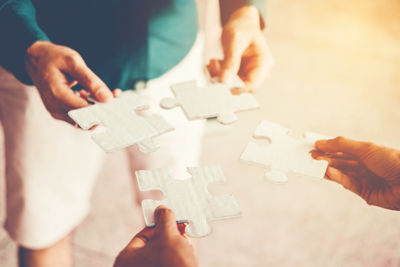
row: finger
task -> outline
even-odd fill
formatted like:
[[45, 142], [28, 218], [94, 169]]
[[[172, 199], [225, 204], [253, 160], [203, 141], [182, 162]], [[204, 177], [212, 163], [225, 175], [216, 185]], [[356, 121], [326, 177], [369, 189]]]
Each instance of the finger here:
[[319, 156], [314, 158], [317, 160], [323, 160], [327, 161], [329, 166], [340, 170], [347, 171], [359, 171], [362, 166], [359, 161], [354, 160], [350, 160], [338, 159], [325, 156]]
[[311, 155], [314, 159], [315, 158], [322, 156], [326, 156], [327, 157], [340, 159], [347, 160], [357, 160], [357, 158], [351, 155], [346, 154], [341, 152], [332, 153], [319, 151], [317, 150], [313, 150], [312, 152], [311, 150]]
[[255, 92], [251, 89], [247, 87], [235, 87], [231, 89], [231, 93], [234, 95], [239, 95], [243, 93], [251, 93], [251, 94]]
[[[250, 88], [254, 90], [258, 88], [267, 77], [269, 72], [269, 70], [264, 63], [260, 62], [248, 62], [249, 65], [245, 67], [243, 71], [239, 75], [245, 84], [247, 88]], [[259, 61], [262, 59], [254, 59], [254, 61]]]
[[79, 96], [84, 99], [87, 99], [89, 95], [88, 92], [82, 89], [82, 90], [79, 91]]
[[220, 75], [221, 71], [221, 61], [216, 59], [211, 59], [207, 66], [207, 69], [211, 77], [216, 77]]
[[118, 88], [116, 89], [112, 92], [114, 97], [115, 98], [116, 98], [122, 95], [122, 90]]
[[88, 105], [87, 101], [86, 101], [75, 93], [68, 85], [64, 83], [66, 77], [59, 71], [55, 71], [49, 77], [49, 86], [54, 98], [63, 105], [58, 108], [62, 108], [68, 111], [74, 109], [80, 108]]
[[99, 101], [102, 102], [106, 102], [112, 99], [113, 95], [110, 90], [100, 78], [94, 73], [90, 69], [79, 55], [71, 57], [71, 59], [67, 61], [64, 70], [73, 78], [77, 80], [80, 85], [81, 85]]
[[366, 153], [369, 151], [371, 143], [365, 142], [361, 142], [350, 139], [343, 137], [338, 137], [333, 139], [327, 140], [319, 140], [315, 143], [315, 147], [320, 151], [333, 153], [340, 152], [348, 154], [355, 157], [360, 158]]
[[326, 173], [326, 177], [330, 180], [334, 181], [340, 184], [345, 188], [359, 195], [360, 193], [360, 184], [358, 180], [352, 177], [333, 167], [328, 167]]
[[247, 54], [242, 60], [241, 67], [239, 71], [239, 76], [243, 81], [246, 85], [248, 87], [253, 89], [257, 89], [268, 75], [271, 68], [273, 64], [272, 56], [270, 60], [266, 57], [265, 49], [257, 49], [255, 45], [253, 45], [246, 50], [254, 50], [250, 52], [246, 52]]
[[73, 87], [79, 83], [75, 80], [71, 81], [68, 85], [70, 85], [68, 86], [72, 88]]
[[258, 34], [255, 40], [246, 50], [243, 55], [242, 60], [241, 67], [239, 71], [239, 75], [244, 82], [248, 88], [257, 89], [267, 77], [274, 64], [274, 60], [271, 52], [266, 42], [265, 38], [262, 34]]
[[176, 218], [173, 212], [169, 209], [164, 206], [159, 206], [155, 211], [154, 215], [155, 217], [155, 232], [160, 235], [169, 236], [179, 235], [178, 226], [177, 228]]
[[324, 156], [327, 154], [317, 151], [318, 150], [314, 150], [310, 152], [312, 157], [312, 158], [317, 159], [319, 157]]
[[192, 239], [187, 236], [185, 231], [187, 224], [188, 223], [178, 223], [180, 224], [176, 224], [178, 225], [178, 229], [180, 233], [181, 236], [185, 238], [186, 241], [189, 245], [194, 246], [194, 243]]
[[234, 78], [237, 74], [239, 70], [241, 63], [242, 56], [249, 43], [250, 40], [246, 41], [242, 40], [238, 34], [234, 29], [228, 29], [223, 31], [222, 38], [222, 45], [224, 54], [224, 58], [222, 62], [222, 66], [220, 76], [220, 81], [228, 83], [233, 81]]
[[253, 91], [261, 86], [262, 82], [266, 79], [267, 75], [267, 72], [261, 68], [255, 68], [250, 71], [244, 76], [240, 76], [243, 81], [246, 87]]

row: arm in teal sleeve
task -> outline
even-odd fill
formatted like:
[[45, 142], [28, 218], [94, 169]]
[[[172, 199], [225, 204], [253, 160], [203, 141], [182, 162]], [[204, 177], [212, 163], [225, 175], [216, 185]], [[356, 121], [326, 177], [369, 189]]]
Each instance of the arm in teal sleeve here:
[[36, 11], [34, 6], [30, 0], [9, 0], [4, 1], [0, 0], [0, 65], [15, 75], [20, 81], [29, 84], [33, 84], [27, 73], [25, 67], [25, 57], [26, 49], [35, 42], [41, 40], [50, 40], [47, 36], [40, 28], [36, 20]]
[[239, 8], [246, 5], [253, 5], [259, 10], [261, 18], [260, 24], [263, 29], [265, 24], [264, 21], [266, 17], [266, 1], [268, 0], [219, 0], [221, 11], [221, 21], [223, 26], [229, 18], [232, 13]]

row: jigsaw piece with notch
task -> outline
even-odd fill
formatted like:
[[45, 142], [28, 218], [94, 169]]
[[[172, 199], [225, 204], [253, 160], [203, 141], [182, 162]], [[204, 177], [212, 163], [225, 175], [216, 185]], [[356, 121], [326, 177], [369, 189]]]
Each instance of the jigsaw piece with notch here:
[[187, 222], [186, 232], [189, 236], [198, 238], [203, 237], [211, 233], [211, 228], [207, 221], [240, 217], [241, 211], [237, 202], [232, 195], [213, 196], [208, 192], [207, 188], [210, 183], [221, 183], [226, 181], [224, 174], [219, 166], [206, 166], [204, 167], [192, 167], [186, 168], [192, 177], [184, 180], [177, 180], [170, 175], [168, 169], [142, 170], [136, 172], [139, 188], [142, 191], [157, 190], [162, 191], [164, 198], [161, 200], [156, 200], [146, 199], [142, 201], [142, 207], [146, 225], [149, 226], [154, 226], [154, 211], [159, 205], [163, 205], [174, 211], [178, 222]]
[[321, 179], [324, 177], [328, 165], [327, 161], [321, 160], [316, 160], [311, 157], [310, 151], [314, 149], [314, 144], [316, 140], [323, 139], [328, 139], [331, 137], [309, 132], [305, 132], [303, 139], [296, 139], [288, 135], [289, 130], [280, 125], [264, 120], [257, 127], [254, 133], [254, 137], [260, 139], [267, 139], [271, 144], [259, 145], [251, 140], [247, 146], [239, 159], [245, 162], [260, 165], [270, 170], [264, 175], [267, 180], [277, 183], [284, 183], [288, 181], [287, 172], [293, 172], [300, 175]]
[[172, 85], [171, 88], [176, 98], [163, 98], [160, 104], [162, 108], [169, 109], [180, 106], [189, 120], [212, 118], [216, 117], [219, 122], [223, 124], [231, 124], [237, 120], [236, 112], [250, 110], [258, 108], [260, 107], [254, 96], [248, 93], [243, 93], [239, 95], [233, 95], [230, 90], [231, 86], [227, 84], [219, 83], [213, 83], [203, 87], [198, 87], [195, 81], [181, 83]]
[[92, 139], [106, 152], [110, 152], [127, 147], [134, 144], [138, 145], [140, 151], [147, 153], [155, 151], [159, 147], [153, 138], [170, 131], [174, 129], [165, 119], [158, 115], [142, 116], [135, 112], [148, 109], [147, 103], [133, 91], [124, 91], [122, 95], [106, 103], [98, 103], [85, 107], [69, 111], [68, 114], [81, 128], [87, 130], [97, 125], [103, 126], [106, 129], [95, 129], [92, 135]]

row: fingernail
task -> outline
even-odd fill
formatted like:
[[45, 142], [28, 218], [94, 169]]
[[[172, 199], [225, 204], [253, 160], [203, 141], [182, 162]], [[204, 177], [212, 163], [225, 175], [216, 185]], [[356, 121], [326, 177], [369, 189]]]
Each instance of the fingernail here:
[[122, 94], [122, 90], [118, 88], [114, 90], [114, 94], [116, 98], [117, 97], [121, 95]]
[[102, 88], [97, 91], [96, 96], [99, 99], [104, 100], [108, 100], [112, 99], [112, 93], [106, 88]]

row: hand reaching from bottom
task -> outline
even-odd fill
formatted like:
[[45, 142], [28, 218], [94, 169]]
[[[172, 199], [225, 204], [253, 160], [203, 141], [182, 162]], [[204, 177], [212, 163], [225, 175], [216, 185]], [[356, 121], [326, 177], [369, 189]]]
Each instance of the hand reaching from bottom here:
[[185, 224], [177, 224], [174, 213], [170, 210], [161, 206], [156, 209], [155, 214], [156, 226], [153, 228], [145, 228], [135, 236], [119, 255], [114, 263], [114, 267], [129, 267], [133, 266], [148, 267], [197, 267], [197, 262], [194, 249], [189, 239], [184, 234], [185, 228]]

